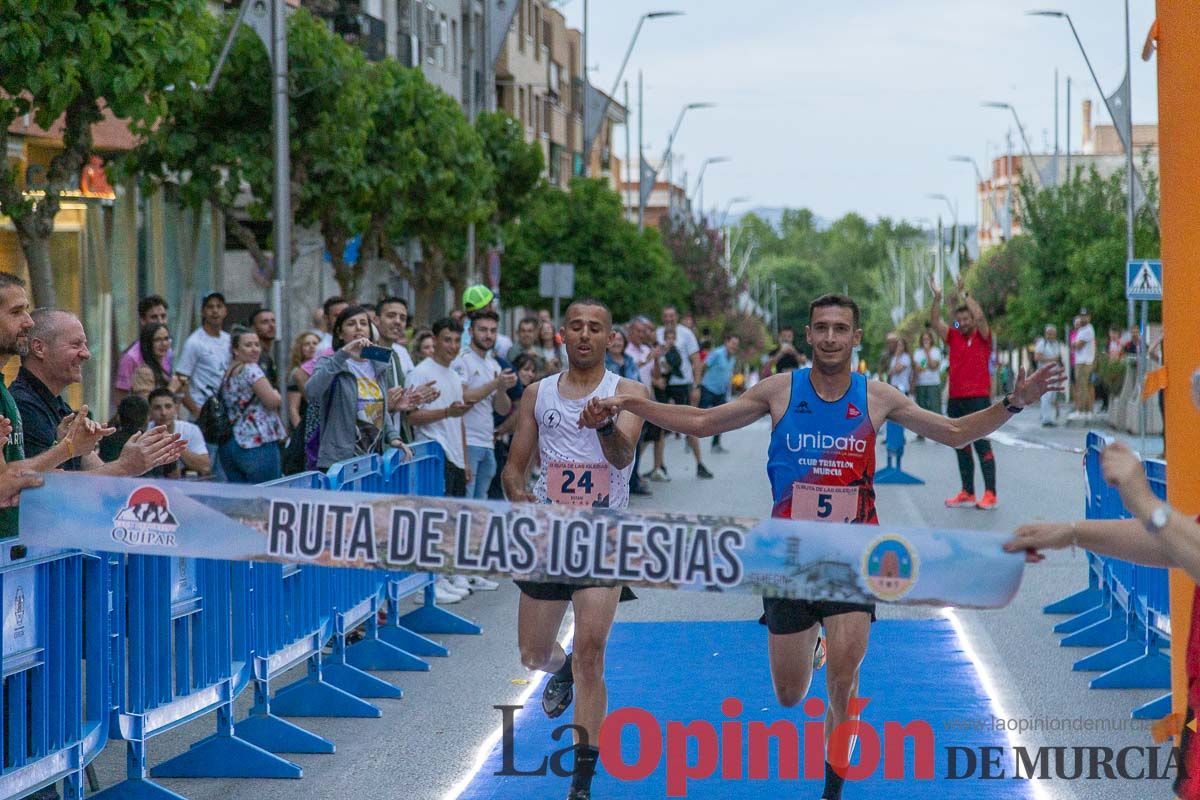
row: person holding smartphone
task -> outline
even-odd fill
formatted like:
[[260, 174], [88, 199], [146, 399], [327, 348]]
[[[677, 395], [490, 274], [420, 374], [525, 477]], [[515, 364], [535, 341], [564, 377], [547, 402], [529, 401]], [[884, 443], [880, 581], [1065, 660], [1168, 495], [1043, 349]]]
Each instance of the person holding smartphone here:
[[[407, 412], [417, 407], [424, 397], [417, 387], [389, 393], [385, 378], [391, 351], [375, 347], [371, 343], [371, 326], [368, 309], [352, 304], [338, 314], [332, 329], [334, 353], [319, 358], [305, 387], [305, 393], [310, 405], [316, 404], [320, 422], [319, 448], [315, 466], [322, 471], [342, 460], [369, 453], [382, 451], [386, 412]], [[373, 360], [367, 356], [378, 357], [382, 349], [383, 360]]]

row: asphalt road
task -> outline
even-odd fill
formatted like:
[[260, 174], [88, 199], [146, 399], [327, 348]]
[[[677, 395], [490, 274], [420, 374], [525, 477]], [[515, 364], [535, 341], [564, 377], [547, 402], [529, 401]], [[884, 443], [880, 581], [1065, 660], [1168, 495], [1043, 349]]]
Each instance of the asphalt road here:
[[[161, 784], [193, 800], [293, 800], [297, 797], [432, 800], [453, 796], [453, 786], [471, 772], [478, 750], [501, 721], [495, 705], [514, 703], [539, 677], [520, 666], [515, 640], [516, 589], [506, 582], [497, 592], [475, 594], [451, 609], [482, 624], [483, 636], [442, 637], [451, 650], [450, 658], [434, 660], [428, 673], [376, 673], [404, 689], [404, 699], [376, 701], [384, 715], [374, 720], [326, 719], [296, 720], [337, 744], [336, 755], [291, 755], [305, 770], [304, 780], [163, 780]], [[1061, 551], [1028, 571], [1017, 599], [1004, 610], [955, 612], [1007, 717], [1046, 725], [1102, 726], [1104, 730], [1025, 732], [1016, 743], [1029, 747], [1149, 746], [1148, 732], [1127, 726], [1130, 709], [1158, 695], [1155, 691], [1089, 691], [1086, 673], [1072, 673], [1070, 664], [1084, 652], [1060, 648], [1051, 628], [1056, 619], [1040, 614], [1040, 607], [1085, 585], [1085, 556]], [[957, 472], [952, 451], [931, 443], [910, 443], [904, 468], [928, 481], [923, 487], [880, 486], [878, 505], [884, 523], [1010, 530], [1022, 521], [1078, 517], [1083, 511], [1082, 428], [1041, 430], [1031, 412], [1009, 424], [996, 445], [1000, 508], [992, 512], [946, 509], [941, 500], [957, 491]], [[723, 439], [731, 453], [704, 457], [717, 479], [699, 481], [681, 441], [673, 439], [666, 445], [673, 481], [653, 484], [653, 498], [636, 498], [635, 507], [758, 515], [770, 507], [764, 468], [768, 428], [765, 421]], [[621, 606], [620, 620], [718, 620], [755, 618], [760, 608], [757, 598], [642, 590], [642, 601]], [[1165, 781], [1038, 781], [1040, 796], [1070, 800], [1171, 796]], [[210, 716], [153, 739], [150, 748], [150, 764], [160, 763], [214, 731]], [[124, 749], [115, 741], [96, 762], [102, 786], [110, 786], [124, 777]], [[880, 616], [913, 618], [942, 613], [935, 610], [885, 607]], [[963, 709], [965, 717], [990, 718], [991, 709]], [[869, 658], [888, 658], [888, 653], [870, 652]], [[939, 734], [939, 746], [953, 742]]]

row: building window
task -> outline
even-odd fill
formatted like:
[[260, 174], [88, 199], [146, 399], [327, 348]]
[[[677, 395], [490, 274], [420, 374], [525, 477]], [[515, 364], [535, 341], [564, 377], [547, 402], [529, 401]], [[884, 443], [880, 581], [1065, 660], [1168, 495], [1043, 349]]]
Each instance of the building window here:
[[541, 5], [534, 4], [533, 32], [534, 56], [535, 60], [540, 60], [541, 48], [542, 18]]
[[517, 104], [516, 115], [524, 127], [526, 123], [525, 90], [522, 86], [517, 89]]
[[562, 178], [562, 163], [564, 152], [562, 146], [557, 144], [551, 143], [550, 148], [550, 156], [548, 160], [549, 166], [549, 180], [552, 185], [560, 185]]

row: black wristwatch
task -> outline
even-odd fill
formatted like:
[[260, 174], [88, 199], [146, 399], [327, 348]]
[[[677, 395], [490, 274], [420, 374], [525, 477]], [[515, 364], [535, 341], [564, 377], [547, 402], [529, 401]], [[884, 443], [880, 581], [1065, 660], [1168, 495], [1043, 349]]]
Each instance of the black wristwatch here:
[[1017, 414], [1024, 410], [1024, 407], [1020, 407], [1013, 405], [1011, 400], [1012, 396], [1011, 393], [1004, 395], [1002, 402], [1007, 412], [1013, 414]]
[[616, 430], [614, 419], [610, 418], [605, 424], [596, 429], [598, 434], [602, 436], [611, 436]]

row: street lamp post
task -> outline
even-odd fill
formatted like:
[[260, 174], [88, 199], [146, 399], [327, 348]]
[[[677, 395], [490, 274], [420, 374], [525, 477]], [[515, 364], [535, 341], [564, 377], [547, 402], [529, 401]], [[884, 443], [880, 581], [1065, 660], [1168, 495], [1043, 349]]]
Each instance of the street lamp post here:
[[[1133, 159], [1131, 98], [1132, 94], [1130, 82], [1130, 102], [1125, 103], [1125, 115], [1130, 141], [1126, 141], [1126, 137], [1120, 125], [1116, 124], [1116, 115], [1101, 86], [1072, 19], [1068, 13], [1056, 10], [1037, 10], [1028, 12], [1027, 15], [1054, 18], [1061, 18], [1067, 21], [1098, 92], [1105, 104], [1114, 123], [1114, 128], [1125, 149], [1127, 165], [1127, 218], [1126, 222], [1127, 244], [1127, 260], [1134, 260], [1134, 222], [1135, 206], [1134, 197], [1135, 175]], [[1126, 80], [1132, 81], [1130, 69], [1129, 22], [1128, 0], [1125, 1], [1126, 70]], [[1134, 322], [1134, 304], [1132, 300], [1127, 300], [1127, 326], [1132, 329]]]
[[[642, 170], [639, 179], [639, 231], [644, 230], [644, 220], [645, 208], [649, 195], [652, 191], [658, 174], [662, 166], [671, 155], [675, 139], [687, 111], [715, 107], [716, 103], [706, 102], [695, 102], [684, 105], [681, 109], [669, 136], [667, 145], [662, 156], [657, 165], [650, 170]], [[670, 198], [671, 187], [668, 187], [668, 197]], [[649, 186], [645, 185], [647, 181], [642, 178], [648, 179]]]
[[[583, 176], [587, 176], [590, 169], [590, 159], [593, 143], [618, 87], [643, 25], [648, 20], [685, 15], [683, 11], [656, 11], [642, 14], [638, 21], [610, 91], [605, 97], [595, 120], [585, 119], [583, 148], [584, 152], [583, 165]], [[590, 105], [587, 99], [590, 83], [587, 74], [588, 34], [587, 36], [588, 0], [584, 1], [583, 58], [584, 56], [583, 77], [585, 98], [584, 103], [584, 113], [587, 118]]]
[[1037, 174], [1037, 168], [1031, 148], [1023, 126], [1015, 109], [1010, 103], [992, 101], [988, 101], [981, 104], [984, 107], [1000, 109], [1007, 109], [1011, 112], [1019, 130], [1025, 149], [1026, 154], [1030, 161], [1030, 165], [1035, 175]]
[[736, 196], [728, 201], [720, 217], [718, 225], [718, 229], [723, 228], [726, 220], [733, 205], [747, 202], [750, 200], [750, 196]]
[[[959, 155], [949, 157], [951, 161], [970, 164], [973, 168], [977, 179], [977, 186], [981, 186], [984, 181], [979, 167], [973, 156]], [[1000, 217], [995, 201], [994, 193], [989, 191], [987, 196], [993, 214], [993, 218], [998, 224]], [[981, 221], [977, 206], [976, 210], [977, 230], [981, 225]]]
[[[960, 264], [959, 259], [959, 230], [958, 211], [956, 203], [952, 203], [950, 198], [945, 193], [928, 193], [927, 197], [944, 201], [951, 213], [954, 229], [952, 236], [953, 260], [953, 272], [956, 279], [959, 273]], [[939, 280], [944, 284], [944, 276], [939, 274]]]
[[721, 156], [706, 158], [701, 166], [695, 190], [692, 193], [698, 197], [698, 205], [702, 222], [704, 219], [703, 186], [704, 175], [708, 165], [712, 164], [728, 162], [732, 160], [731, 157]]

